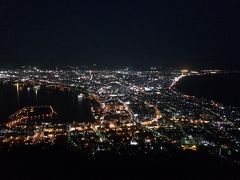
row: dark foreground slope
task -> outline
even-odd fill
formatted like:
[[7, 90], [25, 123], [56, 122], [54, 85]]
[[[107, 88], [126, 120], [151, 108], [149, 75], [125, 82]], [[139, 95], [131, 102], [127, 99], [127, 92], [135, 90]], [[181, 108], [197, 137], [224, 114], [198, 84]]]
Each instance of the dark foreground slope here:
[[8, 179], [32, 179], [36, 180], [41, 179], [116, 179], [193, 179], [240, 179], [240, 168], [238, 165], [222, 160], [202, 154], [190, 153], [179, 153], [171, 157], [164, 155], [147, 155], [127, 156], [117, 156], [110, 153], [100, 154], [94, 157], [88, 157], [83, 154], [64, 152], [40, 152], [35, 151], [27, 152], [20, 152], [15, 153], [14, 152], [8, 153], [1, 153], [0, 158], [1, 162], [0, 163], [1, 169], [0, 178], [1, 180]]

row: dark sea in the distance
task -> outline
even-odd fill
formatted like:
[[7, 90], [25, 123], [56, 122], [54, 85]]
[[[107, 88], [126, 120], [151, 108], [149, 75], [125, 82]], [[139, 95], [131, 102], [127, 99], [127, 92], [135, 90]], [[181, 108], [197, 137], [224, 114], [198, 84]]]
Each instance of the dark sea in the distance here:
[[175, 87], [176, 89], [184, 94], [191, 95], [197, 97], [205, 98], [211, 100], [228, 105], [240, 107], [240, 73], [226, 73], [222, 74], [215, 74], [199, 75], [187, 76], [183, 78], [177, 83]]

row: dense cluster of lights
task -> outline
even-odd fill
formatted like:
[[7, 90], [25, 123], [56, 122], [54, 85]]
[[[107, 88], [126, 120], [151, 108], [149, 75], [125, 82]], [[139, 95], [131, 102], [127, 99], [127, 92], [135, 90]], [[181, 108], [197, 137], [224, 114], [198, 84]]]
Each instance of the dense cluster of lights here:
[[179, 80], [185, 76], [217, 73], [223, 73], [217, 70], [190, 71], [186, 70], [157, 70], [157, 68], [152, 68], [148, 71], [138, 71], [126, 69], [118, 70], [85, 70], [80, 68], [70, 67], [62, 69], [49, 70], [45, 70], [34, 67], [27, 67], [14, 70], [0, 70], [0, 77], [2, 82], [11, 82], [16, 85], [17, 91], [20, 91], [21, 87], [33, 88], [37, 95], [38, 90], [43, 86], [50, 88], [55, 88], [62, 91], [77, 91], [79, 94], [78, 99], [87, 98], [94, 100], [99, 106], [91, 108], [96, 120], [95, 122], [83, 122], [61, 123], [54, 120], [53, 116], [58, 115], [51, 106], [45, 106], [46, 110], [46, 114], [38, 114], [33, 116], [29, 116], [29, 112], [37, 112], [37, 107], [26, 107], [18, 111], [9, 118], [9, 123], [1, 125], [0, 134], [0, 146], [7, 149], [16, 148], [16, 144], [32, 145], [37, 144], [41, 144], [45, 148], [58, 142], [58, 137], [64, 137], [63, 143], [67, 149], [79, 151], [85, 151], [94, 154], [100, 151], [113, 151], [117, 153], [134, 153], [141, 152], [145, 153], [152, 152], [168, 152], [169, 147], [173, 147], [177, 150], [204, 151], [212, 154], [216, 154], [224, 158], [230, 158], [234, 159], [236, 154], [240, 153], [240, 109], [236, 107], [225, 106], [205, 99], [199, 99], [192, 96], [181, 94], [175, 89], [175, 85]]

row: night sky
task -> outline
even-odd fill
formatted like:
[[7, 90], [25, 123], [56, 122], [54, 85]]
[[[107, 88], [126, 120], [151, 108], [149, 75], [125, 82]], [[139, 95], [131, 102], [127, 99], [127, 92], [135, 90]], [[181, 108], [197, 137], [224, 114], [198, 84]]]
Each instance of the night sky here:
[[191, 0], [187, 1], [181, 0], [158, 0], [154, 1], [148, 0], [87, 0], [83, 1], [57, 0], [0, 0], [0, 62], [2, 66], [7, 65], [75, 65], [92, 64], [112, 66], [121, 65], [130, 65], [140, 67], [154, 65], [192, 67], [231, 67], [240, 69], [240, 5], [239, 0], [205, 0], [207, 1]]

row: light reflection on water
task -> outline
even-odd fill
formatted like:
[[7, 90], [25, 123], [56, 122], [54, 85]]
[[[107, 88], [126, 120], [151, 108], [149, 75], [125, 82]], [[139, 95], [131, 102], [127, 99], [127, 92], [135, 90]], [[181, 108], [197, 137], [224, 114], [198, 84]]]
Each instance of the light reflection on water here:
[[77, 97], [78, 94], [71, 91], [61, 91], [53, 89], [49, 89], [45, 87], [35, 86], [30, 88], [28, 87], [22, 87], [17, 84], [6, 84], [0, 83], [0, 121], [2, 122], [7, 119], [10, 115], [19, 109], [25, 106], [34, 105], [52, 105], [55, 110], [59, 115], [59, 118], [64, 122], [69, 122], [76, 121], [83, 122], [93, 120], [91, 112], [91, 102], [87, 99], [82, 99], [80, 102]]

